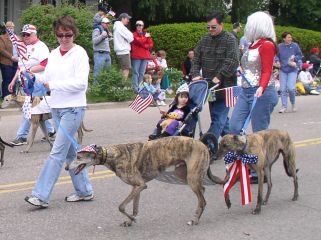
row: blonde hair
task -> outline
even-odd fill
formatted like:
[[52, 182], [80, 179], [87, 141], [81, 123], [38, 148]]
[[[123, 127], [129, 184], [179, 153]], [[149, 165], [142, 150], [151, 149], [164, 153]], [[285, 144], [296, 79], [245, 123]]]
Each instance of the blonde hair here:
[[264, 12], [258, 11], [248, 16], [247, 21], [245, 28], [245, 36], [249, 41], [253, 42], [259, 39], [264, 38], [272, 39], [275, 43], [276, 39], [275, 31], [273, 21], [271, 15], [268, 14]]
[[11, 21], [7, 21], [5, 25], [7, 28], [10, 27], [14, 28], [15, 26], [13, 22]]
[[158, 56], [164, 58], [166, 58], [166, 52], [163, 50], [159, 50], [158, 52]]
[[151, 74], [144, 74], [143, 81], [145, 82], [150, 79], [152, 78]]

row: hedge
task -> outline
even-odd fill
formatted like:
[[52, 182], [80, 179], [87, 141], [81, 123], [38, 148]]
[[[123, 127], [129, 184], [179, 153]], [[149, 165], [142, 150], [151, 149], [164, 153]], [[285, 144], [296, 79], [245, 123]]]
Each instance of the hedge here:
[[[157, 50], [164, 49], [167, 53], [167, 61], [169, 66], [179, 67], [186, 57], [188, 50], [195, 48], [197, 43], [207, 32], [205, 21], [204, 23], [194, 23], [172, 24], [165, 24], [156, 26], [152, 26], [147, 30], [151, 33], [154, 43], [154, 49]], [[302, 52], [306, 54], [309, 53], [310, 49], [314, 47], [318, 47], [321, 48], [321, 33], [319, 32], [292, 27], [282, 26], [276, 26], [276, 33], [278, 40], [282, 41], [281, 35], [284, 31], [288, 31], [292, 32], [295, 41], [297, 41], [300, 45]], [[228, 23], [224, 23], [224, 27], [226, 31], [232, 31], [232, 25]], [[244, 35], [242, 31], [239, 35], [240, 36]]]

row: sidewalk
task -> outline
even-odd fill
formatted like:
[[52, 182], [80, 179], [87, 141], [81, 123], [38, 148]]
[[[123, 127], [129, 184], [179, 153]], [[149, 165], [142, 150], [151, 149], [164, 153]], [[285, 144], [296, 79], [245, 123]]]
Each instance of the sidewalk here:
[[[127, 101], [123, 102], [109, 102], [97, 103], [87, 104], [87, 108], [88, 110], [105, 109], [106, 109], [125, 108], [129, 106], [132, 101]], [[11, 115], [16, 115], [21, 113], [20, 108], [7, 108], [5, 109], [0, 109], [0, 116]]]

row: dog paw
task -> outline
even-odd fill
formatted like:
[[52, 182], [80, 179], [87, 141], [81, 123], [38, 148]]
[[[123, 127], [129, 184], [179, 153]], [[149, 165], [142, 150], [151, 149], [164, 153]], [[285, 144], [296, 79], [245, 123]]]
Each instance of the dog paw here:
[[187, 222], [187, 225], [191, 226], [199, 224], [198, 223], [198, 221], [192, 220], [191, 220]]
[[252, 212], [253, 216], [254, 215], [260, 214], [261, 210], [262, 209], [254, 209]]
[[298, 196], [294, 196], [292, 199], [292, 201], [297, 201], [298, 200]]
[[132, 221], [126, 221], [122, 223], [119, 225], [122, 227], [128, 227], [132, 226]]

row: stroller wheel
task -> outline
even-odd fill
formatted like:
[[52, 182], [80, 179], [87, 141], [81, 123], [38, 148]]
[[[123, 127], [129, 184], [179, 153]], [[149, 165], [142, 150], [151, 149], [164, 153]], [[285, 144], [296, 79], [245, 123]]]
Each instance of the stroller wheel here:
[[210, 164], [212, 164], [214, 160], [217, 160], [217, 156], [216, 155], [218, 148], [218, 142], [214, 134], [209, 132], [207, 132], [200, 137], [200, 141], [204, 143], [208, 148], [210, 153]]

